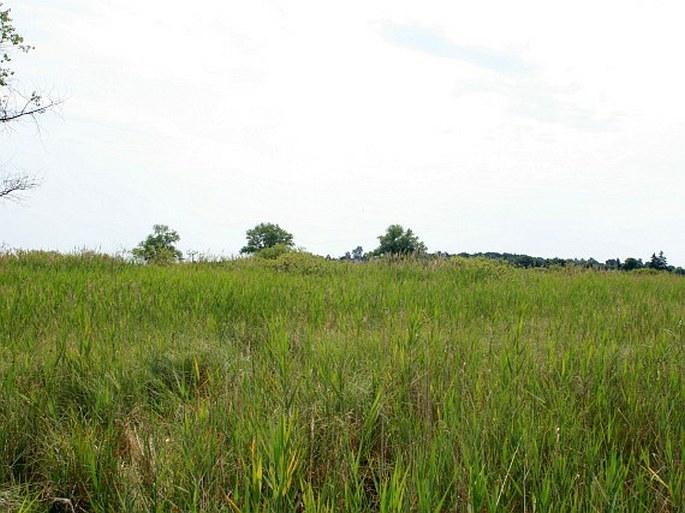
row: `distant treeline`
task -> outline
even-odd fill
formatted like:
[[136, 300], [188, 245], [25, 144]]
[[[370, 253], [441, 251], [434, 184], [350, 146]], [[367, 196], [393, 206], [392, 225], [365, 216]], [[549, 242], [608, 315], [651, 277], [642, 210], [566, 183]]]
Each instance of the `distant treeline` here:
[[[663, 251], [653, 254], [648, 261], [629, 257], [622, 262], [619, 258], [607, 260], [603, 263], [593, 258], [585, 259], [572, 259], [533, 257], [525, 254], [488, 252], [452, 254], [440, 251], [430, 253], [425, 245], [411, 229], [406, 229], [397, 223], [389, 226], [384, 234], [378, 236], [379, 246], [370, 252], [365, 252], [362, 246], [358, 246], [336, 259], [341, 261], [360, 262], [382, 258], [404, 258], [408, 257], [422, 259], [458, 257], [469, 258], [481, 258], [505, 262], [512, 266], [524, 268], [543, 268], [576, 267], [605, 271], [612, 270], [630, 271], [644, 269], [685, 275], [685, 269], [669, 265]], [[307, 253], [302, 249], [297, 249], [292, 234], [274, 223], [260, 223], [253, 228], [246, 231], [247, 244], [240, 250], [240, 254], [252, 256], [261, 259], [274, 260], [291, 253]], [[167, 264], [184, 261], [183, 253], [174, 245], [180, 240], [180, 235], [166, 225], [155, 224], [151, 234], [130, 252], [135, 261], [148, 263]], [[190, 262], [216, 260], [215, 258], [188, 251]], [[326, 260], [335, 260], [329, 254]]]
[[[504, 261], [516, 267], [531, 268], [568, 267], [573, 266], [598, 270], [614, 270], [629, 271], [641, 269], [649, 269], [676, 273], [685, 276], [685, 268], [670, 266], [662, 252], [653, 254], [651, 258], [645, 262], [641, 259], [629, 257], [622, 261], [618, 258], [607, 260], [603, 263], [593, 258], [585, 259], [572, 259], [535, 257], [524, 254], [489, 252], [469, 253], [463, 252], [455, 255], [466, 258], [483, 258]], [[453, 256], [446, 253], [438, 252], [442, 256]]]
[[[422, 257], [431, 258], [447, 258], [456, 256], [464, 258], [481, 258], [502, 261], [516, 267], [529, 268], [577, 267], [605, 271], [614, 270], [629, 271], [643, 269], [670, 272], [681, 275], [685, 275], [685, 269], [669, 265], [663, 252], [656, 253], [644, 263], [642, 259], [629, 257], [622, 261], [620, 258], [608, 259], [603, 263], [593, 258], [586, 259], [568, 258], [564, 259], [558, 257], [552, 258], [536, 257], [524, 254], [491, 252], [484, 252], [470, 253], [466, 252], [456, 253], [438, 251], [433, 253], [425, 253]], [[361, 247], [357, 247], [356, 249], [341, 256], [339, 260], [364, 261], [375, 257], [373, 253], [364, 253]]]

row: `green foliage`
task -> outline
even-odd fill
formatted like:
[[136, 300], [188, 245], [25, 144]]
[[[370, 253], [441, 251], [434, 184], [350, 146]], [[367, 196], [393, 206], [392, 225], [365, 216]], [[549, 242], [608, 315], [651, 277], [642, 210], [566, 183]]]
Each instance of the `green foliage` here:
[[14, 72], [9, 66], [13, 51], [28, 52], [34, 48], [25, 43], [22, 35], [18, 33], [12, 22], [10, 15], [10, 9], [3, 9], [0, 1], [0, 123], [8, 123], [24, 117], [32, 117], [45, 112], [59, 103], [59, 100], [44, 100], [37, 92], [25, 93], [18, 93], [12, 86], [12, 80]]
[[619, 258], [615, 258], [617, 259], [610, 259], [606, 260], [604, 265], [606, 269], [615, 270], [620, 270], [622, 266], [621, 262]]
[[[510, 253], [487, 252], [485, 253], [459, 253], [458, 257], [471, 258], [484, 258], [504, 261], [516, 267], [529, 268], [547, 268], [572, 267], [605, 271], [612, 270], [632, 271], [644, 269], [658, 271], [666, 271], [681, 274], [677, 268], [668, 264], [665, 256], [660, 252], [658, 256], [654, 254], [646, 264], [640, 259], [629, 257], [622, 263], [619, 258], [606, 260], [603, 264], [593, 258], [583, 259], [569, 259], [534, 257], [527, 255], [514, 254]], [[435, 258], [448, 258], [450, 254], [438, 252], [428, 256]]]
[[255, 253], [255, 257], [262, 259], [269, 260], [274, 260], [283, 255], [290, 252], [294, 251], [292, 247], [282, 243], [278, 243], [270, 247], [266, 247], [260, 250]]
[[634, 270], [633, 273], [639, 275], [655, 275], [659, 274], [660, 271], [656, 269], [652, 268], [648, 266], [645, 266]]
[[315, 274], [323, 274], [331, 268], [326, 265], [326, 259], [319, 256], [304, 252], [290, 252], [280, 255], [274, 262], [273, 269], [282, 272], [294, 274], [310, 275]]
[[3, 4], [0, 1], [0, 87], [5, 87], [9, 85], [8, 81], [14, 73], [7, 65], [11, 60], [11, 53], [12, 49], [16, 49], [25, 52], [31, 51], [32, 47], [24, 43], [24, 38], [16, 30], [12, 24], [12, 20], [10, 16], [10, 9], [2, 9]]
[[643, 264], [641, 259], [636, 259], [632, 257], [626, 258], [621, 267], [622, 270], [627, 271], [639, 269], [643, 268]]
[[255, 253], [254, 260], [276, 271], [291, 274], [324, 274], [329, 267], [325, 258], [302, 251], [296, 251], [289, 247], [280, 244], [271, 248], [267, 248]]
[[361, 260], [365, 259], [365, 255], [362, 246], [357, 246], [352, 252], [350, 257], [354, 260]]
[[290, 248], [294, 247], [293, 236], [276, 224], [270, 223], [261, 223], [246, 232], [247, 244], [239, 251], [243, 254], [253, 254], [268, 248], [272, 248], [278, 245]]
[[417, 255], [426, 253], [426, 247], [410, 229], [405, 230], [401, 225], [396, 224], [388, 227], [385, 234], [378, 237], [380, 244], [378, 248], [372, 253], [377, 256]]
[[359, 262], [368, 260], [370, 255], [364, 253], [363, 246], [356, 246], [351, 252], [347, 252], [339, 259], [345, 261], [350, 261]]
[[180, 236], [176, 231], [172, 230], [166, 225], [157, 224], [153, 226], [154, 233], [150, 235], [135, 248], [132, 251], [133, 256], [137, 259], [144, 262], [157, 264], [166, 265], [182, 260], [182, 252], [173, 245], [180, 240]]
[[655, 253], [652, 256], [649, 263], [648, 262], [647, 267], [660, 271], [669, 271], [669, 266], [667, 260], [662, 251], [660, 251], [658, 257]]
[[489, 259], [381, 259], [354, 266], [293, 251], [272, 260], [255, 258], [216, 263], [145, 266], [96, 255], [17, 252], [0, 256], [0, 510], [16, 511], [375, 512], [386, 511], [590, 512], [681, 511], [685, 489], [682, 460], [685, 390], [685, 331], [683, 303], [685, 279], [650, 269], [643, 273], [594, 272], [578, 267], [529, 271]]

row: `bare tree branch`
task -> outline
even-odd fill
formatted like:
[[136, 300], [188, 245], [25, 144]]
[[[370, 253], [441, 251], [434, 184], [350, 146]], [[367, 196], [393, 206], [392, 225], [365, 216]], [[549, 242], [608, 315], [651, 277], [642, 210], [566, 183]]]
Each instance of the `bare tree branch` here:
[[16, 120], [22, 117], [27, 116], [34, 116], [45, 112], [59, 103], [55, 102], [49, 102], [51, 103], [41, 106], [34, 107], [32, 108], [28, 108], [28, 105], [21, 110], [10, 113], [4, 116], [0, 116], [0, 123], [5, 123]]
[[18, 120], [22, 118], [32, 118], [35, 122], [35, 116], [42, 114], [62, 104], [63, 100], [59, 98], [48, 98], [46, 101], [43, 96], [39, 95], [34, 91], [31, 95], [26, 96], [9, 86], [5, 86], [9, 91], [0, 98], [0, 125]]
[[[27, 53], [34, 48], [25, 43], [23, 37], [13, 26], [9, 8], [3, 8], [3, 0], [0, 0], [0, 126], [5, 127], [22, 119], [30, 119], [37, 123], [36, 117], [52, 109], [62, 103], [61, 99], [48, 98], [46, 101], [38, 92], [34, 91], [29, 94], [23, 94], [14, 88], [14, 72], [10, 67], [11, 58], [14, 52]], [[0, 174], [0, 200], [21, 200], [21, 193], [39, 187], [40, 181], [34, 176], [23, 173]]]
[[19, 193], [34, 189], [40, 185], [40, 181], [37, 177], [27, 174], [13, 174], [0, 178], [0, 199], [7, 199], [17, 201], [21, 199]]

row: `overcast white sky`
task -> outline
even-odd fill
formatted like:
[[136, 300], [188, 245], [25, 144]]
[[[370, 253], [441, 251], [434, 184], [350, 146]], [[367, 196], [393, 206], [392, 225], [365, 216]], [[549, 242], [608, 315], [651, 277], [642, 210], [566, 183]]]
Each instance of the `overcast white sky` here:
[[45, 182], [21, 204], [0, 204], [0, 241], [11, 247], [69, 250], [82, 247], [111, 251], [133, 248], [158, 223], [168, 224], [182, 235], [181, 248], [229, 255], [245, 244], [245, 231], [260, 222], [276, 222], [294, 234], [296, 243], [315, 253], [338, 256], [360, 244], [370, 251], [388, 225], [398, 223], [413, 229], [432, 251], [508, 251], [548, 257], [644, 258], [662, 249], [672, 264], [685, 266], [685, 68], [682, 63], [684, 5], [679, 1], [401, 1], [197, 0], [190, 2], [151, 0], [5, 0], [17, 27], [37, 50], [12, 61], [24, 88], [50, 90], [67, 99], [59, 113], [40, 117], [40, 132], [29, 122], [0, 134], [1, 165], [38, 172]]

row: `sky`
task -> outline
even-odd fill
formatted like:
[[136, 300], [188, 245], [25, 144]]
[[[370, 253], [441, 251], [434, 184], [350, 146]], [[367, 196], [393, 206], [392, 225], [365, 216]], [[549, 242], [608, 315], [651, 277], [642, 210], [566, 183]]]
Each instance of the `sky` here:
[[32, 122], [14, 124], [0, 133], [0, 166], [39, 174], [43, 184], [20, 201], [0, 203], [0, 245], [10, 248], [122, 252], [133, 248], [160, 223], [179, 231], [181, 250], [228, 256], [240, 252], [247, 230], [261, 222], [275, 222], [293, 234], [297, 245], [317, 254], [339, 256], [359, 245], [370, 251], [391, 223], [411, 228], [432, 251], [465, 252], [495, 251], [568, 258], [647, 258], [662, 249], [670, 264], [685, 265], [685, 68], [682, 63], [684, 5], [678, 1], [410, 1], [196, 0], [192, 3], [169, 0], [5, 0], [17, 28], [36, 49], [12, 59], [18, 86], [64, 99], [62, 106]]

